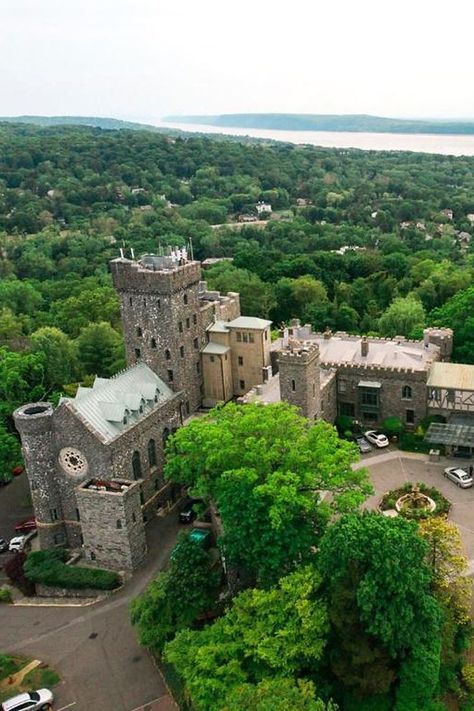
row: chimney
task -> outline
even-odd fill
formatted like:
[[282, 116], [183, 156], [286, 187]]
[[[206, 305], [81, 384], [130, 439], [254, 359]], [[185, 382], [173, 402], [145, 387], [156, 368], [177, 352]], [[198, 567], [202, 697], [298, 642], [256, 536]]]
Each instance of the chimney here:
[[329, 340], [332, 336], [332, 332], [327, 326], [326, 329], [323, 334], [324, 339]]
[[362, 357], [366, 357], [368, 354], [369, 347], [369, 343], [366, 336], [363, 336], [361, 342], [361, 353]]

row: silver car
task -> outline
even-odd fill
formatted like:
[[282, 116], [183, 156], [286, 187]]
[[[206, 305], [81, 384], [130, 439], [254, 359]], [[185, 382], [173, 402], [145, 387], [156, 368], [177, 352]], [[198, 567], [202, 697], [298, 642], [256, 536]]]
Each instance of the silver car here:
[[53, 698], [52, 692], [48, 689], [39, 689], [39, 690], [22, 693], [3, 702], [0, 707], [2, 711], [46, 711], [52, 708]]
[[462, 488], [469, 488], [473, 486], [473, 480], [472, 476], [462, 469], [458, 467], [453, 467], [444, 469], [444, 476], [452, 481]]

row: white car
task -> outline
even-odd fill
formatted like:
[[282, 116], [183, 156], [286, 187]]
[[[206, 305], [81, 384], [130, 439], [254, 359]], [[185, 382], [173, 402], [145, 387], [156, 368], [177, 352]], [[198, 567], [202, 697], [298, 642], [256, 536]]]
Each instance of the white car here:
[[367, 440], [369, 442], [377, 447], [381, 448], [385, 447], [389, 445], [389, 441], [385, 434], [379, 431], [375, 430], [369, 430], [364, 433], [364, 436]]
[[473, 479], [471, 475], [461, 468], [454, 467], [444, 469], [444, 476], [452, 481], [462, 488], [469, 488], [473, 486]]
[[11, 698], [3, 702], [0, 707], [2, 711], [45, 711], [52, 708], [53, 699], [53, 695], [51, 691], [46, 688], [22, 693]]
[[9, 545], [9, 551], [19, 552], [23, 551], [27, 542], [27, 536], [18, 536], [11, 539]]

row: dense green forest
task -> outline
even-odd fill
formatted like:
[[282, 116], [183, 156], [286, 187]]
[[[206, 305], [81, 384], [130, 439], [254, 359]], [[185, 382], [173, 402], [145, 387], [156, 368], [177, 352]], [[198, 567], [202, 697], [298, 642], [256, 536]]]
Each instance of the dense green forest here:
[[164, 120], [182, 123], [202, 124], [225, 127], [253, 128], [277, 130], [325, 131], [350, 132], [369, 132], [415, 134], [459, 134], [470, 135], [474, 134], [474, 121], [470, 120], [404, 119], [381, 117], [361, 114], [349, 115], [259, 113], [257, 114], [229, 114], [209, 116], [202, 115], [188, 116], [169, 116]]
[[[205, 271], [212, 288], [241, 291], [243, 313], [270, 317], [276, 325], [295, 316], [315, 327], [418, 337], [427, 323], [454, 327], [456, 359], [474, 363], [474, 290], [471, 286], [474, 264], [470, 240], [474, 210], [474, 159], [409, 153], [373, 152], [219, 140], [202, 137], [172, 137], [153, 132], [61, 126], [41, 127], [0, 124], [0, 405], [2, 471], [18, 458], [17, 440], [12, 436], [11, 411], [29, 399], [54, 398], [97, 373], [107, 377], [124, 364], [118, 302], [111, 285], [107, 264], [123, 244], [137, 254], [156, 251], [162, 245], [193, 243], [195, 257], [232, 257], [234, 262], [222, 262]], [[257, 201], [271, 202], [273, 213], [255, 224], [238, 222], [243, 216], [254, 220]]]

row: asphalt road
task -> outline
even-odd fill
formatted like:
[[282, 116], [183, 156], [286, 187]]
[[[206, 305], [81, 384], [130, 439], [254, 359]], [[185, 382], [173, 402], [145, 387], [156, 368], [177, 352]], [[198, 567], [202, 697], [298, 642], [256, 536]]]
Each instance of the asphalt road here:
[[[64, 680], [55, 690], [55, 711], [66, 708], [77, 711], [135, 711], [157, 699], [162, 699], [163, 707], [170, 708], [166, 701], [167, 691], [162, 676], [155, 667], [147, 651], [139, 646], [135, 632], [129, 621], [128, 605], [131, 599], [137, 595], [164, 565], [175, 543], [178, 527], [176, 514], [172, 513], [166, 518], [155, 518], [147, 527], [149, 554], [146, 566], [140, 569], [121, 591], [99, 603], [88, 607], [0, 606], [0, 652], [14, 652], [40, 659], [55, 668]], [[14, 523], [30, 515], [27, 481], [22, 477], [0, 491], [0, 534], [8, 539], [13, 535]]]

